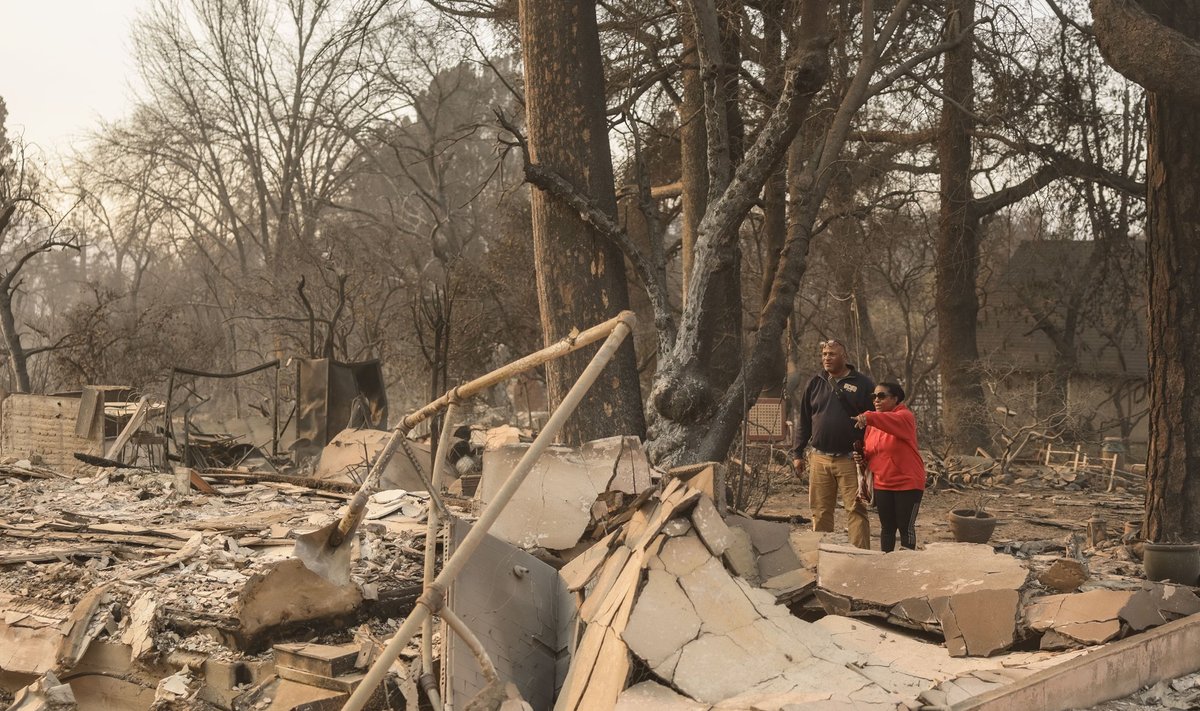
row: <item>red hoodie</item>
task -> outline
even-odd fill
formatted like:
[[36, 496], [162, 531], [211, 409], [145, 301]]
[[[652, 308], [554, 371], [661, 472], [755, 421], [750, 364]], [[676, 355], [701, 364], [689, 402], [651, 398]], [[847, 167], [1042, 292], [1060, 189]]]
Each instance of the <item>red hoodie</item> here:
[[886, 412], [866, 411], [867, 427], [864, 444], [864, 456], [867, 465], [874, 475], [874, 488], [882, 490], [898, 491], [909, 490], [924, 490], [926, 478], [924, 463], [917, 449], [917, 432], [915, 418], [911, 410], [899, 403], [893, 410]]

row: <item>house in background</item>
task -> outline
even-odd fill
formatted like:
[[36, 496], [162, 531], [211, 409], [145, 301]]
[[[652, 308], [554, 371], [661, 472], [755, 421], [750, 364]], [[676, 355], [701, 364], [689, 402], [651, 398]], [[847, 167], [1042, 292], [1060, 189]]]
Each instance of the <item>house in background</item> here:
[[1134, 457], [1143, 457], [1148, 436], [1145, 263], [1144, 242], [1108, 244], [1087, 240], [1049, 240], [1021, 242], [986, 293], [981, 305], [978, 338], [985, 388], [991, 391], [994, 406], [1009, 411], [996, 417], [1010, 428], [1036, 423], [1041, 431], [1062, 435], [1064, 440], [1098, 444], [1106, 437], [1120, 437]]

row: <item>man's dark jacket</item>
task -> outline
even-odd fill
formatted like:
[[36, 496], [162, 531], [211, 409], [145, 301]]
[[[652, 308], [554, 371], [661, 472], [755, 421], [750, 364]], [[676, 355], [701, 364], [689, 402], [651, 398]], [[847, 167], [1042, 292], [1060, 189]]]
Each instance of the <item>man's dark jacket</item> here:
[[875, 385], [871, 378], [859, 372], [851, 365], [849, 374], [836, 379], [836, 387], [840, 387], [845, 397], [845, 405], [834, 395], [832, 377], [823, 371], [812, 377], [799, 401], [799, 412], [795, 422], [795, 437], [792, 452], [794, 458], [801, 458], [806, 445], [826, 454], [847, 454], [851, 452], [854, 442], [863, 438], [863, 431], [856, 428], [851, 418], [862, 412], [874, 409], [872, 395]]

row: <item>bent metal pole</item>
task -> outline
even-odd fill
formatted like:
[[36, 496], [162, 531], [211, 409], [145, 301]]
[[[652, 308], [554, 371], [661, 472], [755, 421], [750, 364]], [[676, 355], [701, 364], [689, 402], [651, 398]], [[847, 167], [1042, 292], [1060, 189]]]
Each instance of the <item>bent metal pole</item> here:
[[401, 445], [401, 441], [414, 427], [448, 406], [451, 402], [464, 400], [488, 389], [516, 375], [587, 346], [611, 335], [619, 325], [624, 324], [627, 330], [631, 330], [636, 318], [632, 311], [623, 311], [616, 316], [582, 332], [574, 333], [534, 353], [525, 356], [465, 384], [452, 389], [440, 397], [401, 419], [350, 502], [346, 514], [327, 533], [328, 539], [321, 541], [317, 551], [306, 551], [298, 544], [295, 553], [308, 565], [308, 556], [341, 546], [354, 532], [364, 516], [368, 500], [382, 474]]
[[[436, 681], [433, 676], [432, 634], [433, 630], [432, 617], [428, 617], [423, 621], [421, 645], [422, 671], [420, 682], [434, 711], [441, 711], [442, 706]], [[440, 489], [446, 464], [452, 422], [458, 411], [458, 402], [451, 401], [444, 413], [440, 435], [434, 455], [434, 464], [431, 476], [430, 492], [435, 495]], [[435, 550], [441, 527], [441, 521], [438, 508], [431, 505], [427, 515], [427, 529], [424, 554], [423, 582], [426, 586], [434, 579], [435, 569]]]
[[623, 312], [607, 339], [572, 387], [520, 461], [433, 582], [427, 586], [410, 613], [344, 706], [342, 711], [361, 711], [392, 664], [427, 617], [441, 610], [448, 585], [464, 567], [544, 451], [554, 441], [565, 422], [569, 418], [630, 331], [635, 319], [631, 312]]

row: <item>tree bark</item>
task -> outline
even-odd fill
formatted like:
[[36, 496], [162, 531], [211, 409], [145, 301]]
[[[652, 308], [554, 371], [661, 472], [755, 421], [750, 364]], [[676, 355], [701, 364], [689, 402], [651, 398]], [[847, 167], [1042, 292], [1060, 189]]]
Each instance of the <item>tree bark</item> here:
[[0, 295], [0, 330], [9, 353], [8, 359], [10, 370], [13, 376], [16, 392], [27, 393], [31, 391], [31, 382], [28, 370], [26, 353], [21, 343], [16, 323], [11, 297], [7, 293]]
[[[1200, 311], [1194, 307], [1200, 297], [1200, 186], [1200, 98], [1194, 89], [1195, 75], [1172, 64], [1138, 61], [1149, 47], [1167, 57], [1194, 57], [1200, 55], [1200, 3], [1195, 0], [1092, 0], [1098, 42], [1105, 57], [1116, 70], [1147, 87], [1148, 123], [1147, 168], [1147, 237], [1149, 320], [1148, 335], [1150, 413], [1145, 532], [1150, 541], [1200, 541], [1200, 478], [1195, 473], [1200, 464]], [[1127, 14], [1140, 19], [1131, 25], [1115, 20]]]
[[[938, 321], [938, 354], [943, 392], [942, 428], [951, 451], [971, 453], [988, 443], [987, 415], [979, 369], [977, 337], [978, 301], [976, 286], [979, 263], [980, 216], [974, 206], [971, 185], [971, 119], [974, 91], [973, 80], [974, 42], [969, 38], [945, 53], [942, 90], [944, 97], [938, 140], [941, 203], [938, 225], [935, 298]], [[955, 36], [974, 21], [975, 0], [948, 0], [946, 36]]]
[[[526, 112], [531, 160], [568, 178], [610, 216], [617, 214], [604, 102], [604, 82], [594, 2], [583, 0], [520, 0], [520, 23], [525, 72]], [[574, 328], [594, 325], [629, 307], [623, 257], [615, 246], [603, 239], [571, 207], [535, 188], [531, 197], [536, 279], [544, 342], [558, 341]], [[571, 443], [619, 434], [644, 434], [645, 427], [633, 346], [628, 340], [608, 367], [610, 375], [598, 381], [566, 427], [562, 436]], [[586, 365], [593, 348], [547, 364], [547, 386], [552, 403], [560, 401]]]

